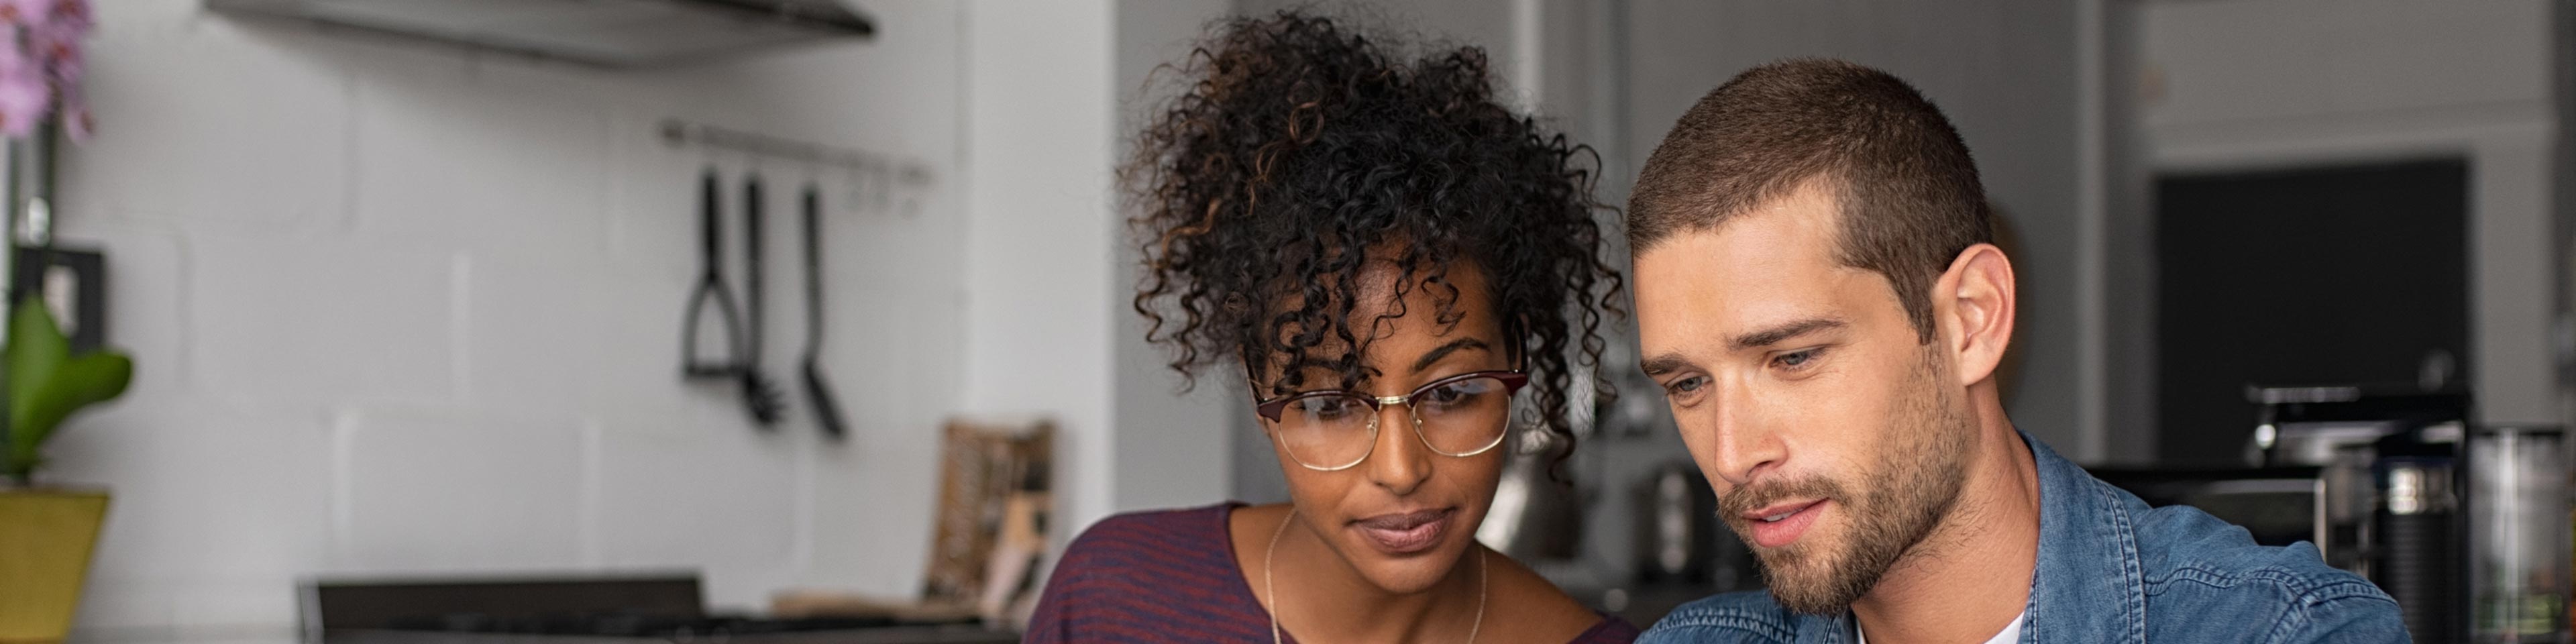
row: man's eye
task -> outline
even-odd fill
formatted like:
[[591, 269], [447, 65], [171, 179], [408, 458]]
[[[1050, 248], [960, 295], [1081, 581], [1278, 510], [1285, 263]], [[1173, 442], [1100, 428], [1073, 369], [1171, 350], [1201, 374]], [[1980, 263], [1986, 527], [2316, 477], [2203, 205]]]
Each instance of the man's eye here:
[[1707, 380], [1703, 377], [1694, 376], [1669, 383], [1666, 387], [1668, 394], [1682, 394], [1694, 392], [1705, 386]]
[[1783, 368], [1796, 369], [1804, 366], [1815, 358], [1820, 349], [1808, 349], [1800, 351], [1782, 354], [1774, 358], [1774, 363]]

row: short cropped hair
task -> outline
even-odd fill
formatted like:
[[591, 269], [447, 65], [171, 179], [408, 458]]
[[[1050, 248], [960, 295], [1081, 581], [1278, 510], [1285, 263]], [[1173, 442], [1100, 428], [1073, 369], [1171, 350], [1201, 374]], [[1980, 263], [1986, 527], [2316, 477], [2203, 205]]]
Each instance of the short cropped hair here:
[[1738, 215], [1786, 195], [1811, 180], [1825, 180], [1839, 203], [1838, 258], [1842, 264], [1887, 276], [1923, 343], [1934, 340], [1930, 287], [1963, 250], [1992, 240], [1992, 213], [1969, 150], [1945, 116], [1915, 88], [1886, 72], [1840, 60], [1794, 59], [1753, 67], [1706, 95], [1684, 114], [1643, 166], [1625, 217], [1631, 252], [1640, 256], [1676, 233], [1711, 230]]

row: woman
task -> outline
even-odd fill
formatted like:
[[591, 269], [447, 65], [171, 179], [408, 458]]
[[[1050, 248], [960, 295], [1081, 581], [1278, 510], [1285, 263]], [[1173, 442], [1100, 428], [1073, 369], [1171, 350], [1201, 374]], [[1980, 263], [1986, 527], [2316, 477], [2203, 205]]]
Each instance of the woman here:
[[1147, 271], [1134, 306], [1154, 323], [1149, 339], [1174, 349], [1172, 366], [1198, 383], [1249, 388], [1291, 492], [1288, 504], [1151, 512], [1112, 517], [1086, 530], [1059, 562], [1033, 620], [1027, 641], [1627, 642], [1636, 628], [1585, 608], [1525, 567], [1473, 540], [1502, 476], [1510, 428], [1548, 432], [1567, 447], [1568, 359], [1597, 360], [1599, 308], [1618, 278], [1601, 260], [1584, 150], [1497, 103], [1483, 52], [1456, 48], [1408, 60], [1330, 20], [1292, 13], [1225, 24], [1179, 70], [1192, 84], [1149, 123], [1127, 170]]

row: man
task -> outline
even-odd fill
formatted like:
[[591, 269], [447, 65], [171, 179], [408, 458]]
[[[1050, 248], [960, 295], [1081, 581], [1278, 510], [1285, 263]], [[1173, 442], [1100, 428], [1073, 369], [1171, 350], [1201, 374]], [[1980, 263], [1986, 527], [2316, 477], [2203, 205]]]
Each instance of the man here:
[[2154, 508], [2096, 479], [2015, 428], [2003, 412], [1994, 375], [2015, 327], [2016, 281], [2009, 259], [1990, 241], [1990, 210], [1968, 150], [1942, 114], [1910, 86], [1883, 72], [1836, 60], [1794, 60], [1750, 69], [1708, 95], [1685, 114], [1645, 165], [1628, 212], [1644, 370], [1665, 392], [1689, 451], [1721, 498], [1722, 518], [1756, 550], [1769, 591], [1716, 596], [1681, 607], [1657, 624], [1640, 642], [2328, 642], [2406, 641], [2396, 604], [2367, 580], [2324, 565], [2313, 546], [2258, 547], [2243, 530], [2188, 507]]

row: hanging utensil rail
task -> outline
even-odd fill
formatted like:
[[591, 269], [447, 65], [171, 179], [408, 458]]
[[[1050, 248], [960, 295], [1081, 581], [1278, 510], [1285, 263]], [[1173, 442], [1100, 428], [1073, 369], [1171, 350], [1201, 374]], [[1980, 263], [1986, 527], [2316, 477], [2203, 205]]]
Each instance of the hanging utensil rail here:
[[692, 145], [845, 168], [858, 172], [878, 173], [907, 185], [925, 185], [932, 181], [932, 172], [922, 164], [871, 151], [812, 143], [788, 138], [675, 119], [665, 119], [657, 127], [666, 144], [676, 147]]

